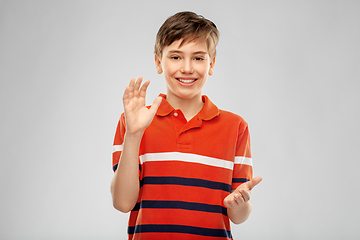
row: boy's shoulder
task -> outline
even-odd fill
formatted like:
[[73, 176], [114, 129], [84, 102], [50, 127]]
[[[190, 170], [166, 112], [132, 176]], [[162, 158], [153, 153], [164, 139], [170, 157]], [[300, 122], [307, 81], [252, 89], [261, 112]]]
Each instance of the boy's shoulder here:
[[227, 110], [221, 109], [219, 109], [220, 114], [221, 114], [228, 117], [241, 119], [244, 120], [244, 118], [239, 115], [238, 114]]
[[247, 125], [247, 123], [243, 117], [235, 113], [225, 110], [219, 109], [219, 117], [223, 120], [225, 120], [225, 122], [229, 122], [229, 124], [234, 123], [234, 122], [241, 123]]

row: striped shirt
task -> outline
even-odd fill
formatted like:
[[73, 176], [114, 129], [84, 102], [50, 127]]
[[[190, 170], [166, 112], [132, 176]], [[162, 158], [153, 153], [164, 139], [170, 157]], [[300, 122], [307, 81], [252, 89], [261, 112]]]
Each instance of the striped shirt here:
[[[201, 111], [188, 122], [180, 110], [175, 110], [166, 100], [166, 96], [161, 94], [163, 100], [151, 124], [145, 131], [141, 142], [139, 154], [139, 168], [140, 190], [137, 204], [131, 212], [128, 225], [128, 239], [210, 239], [232, 239], [227, 209], [223, 203], [224, 198], [234, 189], [244, 182], [252, 180], [252, 164], [249, 132], [247, 123], [238, 115], [218, 109], [204, 94], [203, 98], [204, 105]], [[123, 113], [118, 124], [114, 140], [113, 163], [113, 170], [116, 170], [121, 154], [125, 131], [125, 119]]]

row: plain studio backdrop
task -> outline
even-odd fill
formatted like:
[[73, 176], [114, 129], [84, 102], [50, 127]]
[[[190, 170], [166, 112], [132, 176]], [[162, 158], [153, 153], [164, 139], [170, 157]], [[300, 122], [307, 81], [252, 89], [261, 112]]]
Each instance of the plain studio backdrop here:
[[190, 10], [215, 21], [221, 34], [214, 75], [210, 77], [203, 92], [220, 108], [234, 112], [244, 117], [249, 124], [252, 141], [254, 173], [263, 177], [263, 181], [252, 193], [253, 211], [248, 221], [240, 225], [232, 225], [233, 239], [359, 239], [359, 190], [358, 181], [360, 102], [359, 91], [360, 65], [360, 1], [343, 0], [253, 1], [108, 1], [90, 1], [2, 0], [0, 4], [0, 120], [1, 156], [0, 175], [0, 239], [70, 239], [125, 239], [128, 216], [113, 209], [109, 187], [113, 175], [111, 159], [113, 139], [117, 122], [122, 111], [122, 94], [131, 77], [143, 76], [151, 81], [147, 98], [149, 105], [160, 92], [166, 92], [163, 76], [156, 73], [153, 50], [157, 30], [167, 17], [179, 11]]

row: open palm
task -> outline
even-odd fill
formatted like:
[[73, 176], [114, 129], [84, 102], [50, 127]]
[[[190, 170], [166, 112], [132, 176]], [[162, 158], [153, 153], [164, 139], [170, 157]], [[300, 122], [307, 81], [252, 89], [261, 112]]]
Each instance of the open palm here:
[[135, 78], [132, 78], [129, 84], [126, 88], [123, 97], [123, 102], [124, 108], [127, 133], [133, 134], [142, 133], [149, 126], [152, 121], [157, 110], [160, 104], [162, 99], [161, 97], [157, 97], [150, 108], [147, 108], [145, 104], [146, 92], [150, 82], [149, 80], [145, 82], [141, 87], [142, 78], [141, 75], [135, 82]]

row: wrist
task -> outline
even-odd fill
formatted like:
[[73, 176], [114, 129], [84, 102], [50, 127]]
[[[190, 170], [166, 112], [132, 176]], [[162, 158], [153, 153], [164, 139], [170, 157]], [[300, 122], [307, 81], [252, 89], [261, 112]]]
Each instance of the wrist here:
[[138, 132], [133, 133], [127, 132], [126, 132], [124, 136], [124, 140], [133, 141], [131, 142], [136, 141], [141, 141], [142, 137], [144, 133], [144, 131], [140, 131]]

